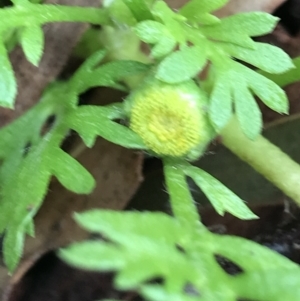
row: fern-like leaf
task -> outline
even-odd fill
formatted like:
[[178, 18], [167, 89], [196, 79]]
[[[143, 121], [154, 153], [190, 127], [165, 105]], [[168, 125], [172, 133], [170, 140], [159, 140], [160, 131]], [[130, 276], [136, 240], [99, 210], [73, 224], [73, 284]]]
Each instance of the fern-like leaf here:
[[[5, 232], [4, 247], [4, 259], [9, 269], [14, 269], [20, 257], [25, 233], [33, 233], [32, 219], [39, 208], [46, 193], [50, 178], [54, 176], [68, 189], [76, 193], [86, 194], [91, 192], [95, 185], [94, 180], [87, 170], [68, 154], [61, 150], [60, 146], [70, 129], [76, 129], [88, 146], [92, 145], [97, 135], [101, 135], [106, 139], [125, 146], [144, 148], [139, 137], [126, 127], [120, 125], [111, 120], [122, 116], [122, 105], [116, 105], [108, 107], [84, 106], [77, 106], [78, 95], [91, 87], [98, 86], [125, 87], [117, 83], [129, 74], [136, 74], [147, 71], [147, 66], [136, 62], [124, 61], [112, 63], [95, 68], [104, 56], [103, 52], [94, 54], [68, 82], [54, 84], [48, 88], [39, 104], [13, 123], [0, 130], [0, 157], [3, 161], [0, 171], [1, 192], [0, 211], [0, 233]], [[50, 116], [55, 116], [54, 121], [44, 135], [40, 134], [46, 121]]]
[[101, 25], [108, 23], [109, 19], [107, 13], [102, 9], [90, 7], [79, 7], [38, 4], [33, 3], [27, 0], [13, 0], [13, 6], [0, 9], [0, 41], [0, 106], [8, 108], [13, 108], [17, 90], [16, 82], [11, 64], [8, 57], [8, 50], [5, 46], [5, 34], [16, 31], [20, 34], [20, 43], [24, 51], [26, 57], [33, 65], [37, 66], [41, 58], [44, 45], [44, 38], [41, 26], [46, 23], [53, 22], [83, 22]]
[[[240, 238], [213, 234], [196, 224], [192, 230], [179, 223], [176, 219], [161, 213], [117, 212], [109, 210], [92, 210], [75, 216], [78, 223], [85, 229], [92, 232], [101, 234], [106, 240], [96, 240], [76, 243], [65, 249], [60, 251], [59, 256], [68, 263], [80, 268], [96, 271], [115, 271], [115, 287], [122, 290], [136, 290], [148, 300], [163, 301], [174, 300], [178, 301], [215, 300], [224, 301], [246, 299], [257, 300], [284, 300], [297, 301], [300, 297], [299, 281], [300, 271], [298, 266], [274, 252], [247, 240]], [[226, 273], [220, 267], [215, 256], [220, 256], [232, 262], [242, 269], [241, 274], [233, 276]], [[281, 283], [283, 277], [284, 284], [278, 288], [274, 283]], [[155, 283], [155, 279], [162, 279], [160, 283]], [[258, 284], [262, 280], [264, 285]]]
[[240, 64], [234, 62], [228, 65], [230, 69], [225, 72], [220, 72], [213, 87], [213, 90], [211, 94], [209, 111], [210, 119], [217, 131], [221, 131], [233, 115], [233, 102], [236, 109], [236, 113], [243, 132], [251, 139], [255, 139], [260, 132], [262, 127], [262, 120], [261, 113], [252, 95], [253, 94], [257, 96], [270, 108], [279, 113], [288, 113], [288, 100], [286, 95], [283, 90], [272, 81], [252, 70]]
[[228, 1], [229, 0], [213, 0], [209, 1], [195, 0], [191, 0], [182, 7], [179, 11], [181, 15], [185, 16], [189, 21], [197, 23], [206, 24], [210, 24], [219, 23], [220, 21], [218, 18], [211, 14], [214, 11], [225, 5]]

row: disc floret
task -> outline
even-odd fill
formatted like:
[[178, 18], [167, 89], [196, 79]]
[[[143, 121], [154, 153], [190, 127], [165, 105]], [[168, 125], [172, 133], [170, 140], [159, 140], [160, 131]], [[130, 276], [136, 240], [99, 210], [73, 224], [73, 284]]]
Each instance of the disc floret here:
[[151, 151], [161, 156], [181, 157], [187, 156], [203, 143], [207, 143], [208, 136], [207, 132], [208, 126], [206, 115], [203, 109], [203, 102], [202, 95], [194, 82], [189, 82], [177, 85], [170, 85], [155, 81], [155, 82], [135, 92], [130, 98], [131, 105], [130, 114], [130, 128], [140, 136]]

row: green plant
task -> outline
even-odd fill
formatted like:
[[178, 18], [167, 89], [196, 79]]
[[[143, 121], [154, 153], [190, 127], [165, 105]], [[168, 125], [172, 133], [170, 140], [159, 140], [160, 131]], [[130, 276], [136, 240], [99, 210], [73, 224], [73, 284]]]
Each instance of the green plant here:
[[[294, 185], [300, 181], [300, 167], [277, 148], [261, 136], [262, 117], [254, 96], [258, 96], [267, 106], [280, 113], [288, 113], [288, 103], [284, 91], [279, 87], [300, 79], [300, 59], [293, 61], [281, 50], [271, 45], [254, 42], [252, 37], [270, 32], [279, 19], [264, 13], [242, 13], [219, 20], [211, 12], [224, 5], [227, 0], [191, 0], [176, 13], [162, 1], [142, 0], [123, 0], [107, 1], [102, 9], [54, 6], [13, 0], [14, 7], [0, 9], [0, 15], [5, 13], [6, 20], [0, 28], [2, 34], [0, 60], [0, 92], [2, 105], [12, 108], [16, 87], [6, 48], [14, 31], [19, 33], [19, 40], [29, 61], [38, 64], [43, 47], [42, 23], [57, 21], [79, 21], [102, 25], [102, 29], [90, 30], [75, 51], [84, 56], [87, 51], [93, 53], [67, 82], [54, 82], [45, 92], [40, 102], [22, 117], [0, 130], [0, 156], [3, 161], [0, 170], [1, 193], [0, 210], [0, 232], [4, 233], [4, 259], [9, 269], [13, 272], [21, 256], [25, 234], [34, 235], [33, 218], [41, 204], [52, 174], [68, 189], [78, 193], [90, 193], [94, 186], [94, 180], [87, 170], [59, 147], [71, 128], [77, 132], [88, 147], [92, 147], [97, 135], [117, 144], [146, 151], [163, 159], [167, 187], [174, 217], [159, 213], [126, 213], [97, 210], [76, 215], [77, 222], [88, 231], [100, 233], [106, 240], [83, 242], [61, 251], [60, 255], [68, 262], [83, 268], [116, 272], [115, 286], [120, 289], [136, 289], [148, 300], [236, 300], [240, 298], [264, 300], [298, 300], [300, 292], [297, 280], [300, 270], [297, 265], [265, 248], [241, 238], [212, 234], [202, 225], [185, 179], [189, 176], [203, 191], [219, 214], [230, 213], [242, 219], [257, 218], [239, 197], [210, 175], [189, 162], [197, 159], [204, 153], [209, 142], [221, 134], [224, 145], [250, 164], [300, 204], [300, 195]], [[106, 86], [130, 92], [124, 102], [106, 106], [78, 105], [78, 94], [97, 86]], [[217, 262], [216, 255], [234, 262], [243, 272], [233, 277], [225, 272]], [[54, 114], [54, 122], [46, 133], [41, 133], [44, 123]], [[141, 41], [149, 45], [150, 55], [146, 55], [139, 50]], [[127, 120], [129, 127], [117, 123], [119, 119]], [[94, 35], [99, 37], [100, 43], [90, 43]], [[247, 67], [242, 62], [258, 67], [259, 71]], [[163, 281], [151, 281], [159, 278]]]

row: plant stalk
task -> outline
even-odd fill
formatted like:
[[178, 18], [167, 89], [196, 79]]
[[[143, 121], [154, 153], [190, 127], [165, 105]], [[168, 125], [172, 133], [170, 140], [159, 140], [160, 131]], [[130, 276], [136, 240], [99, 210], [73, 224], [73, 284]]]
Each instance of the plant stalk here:
[[255, 141], [251, 140], [244, 135], [240, 127], [236, 118], [233, 118], [221, 132], [222, 142], [226, 147], [241, 159], [251, 166], [281, 190], [288, 196], [292, 198], [296, 203], [300, 205], [300, 191], [299, 187], [300, 183], [300, 166], [276, 146], [260, 135]]
[[194, 230], [197, 224], [199, 227], [200, 218], [189, 188], [186, 178], [181, 165], [177, 162], [173, 160], [164, 158], [163, 160], [165, 180], [168, 192], [170, 196], [170, 200], [173, 214], [179, 220], [181, 224], [190, 227]]
[[100, 8], [90, 7], [83, 7], [69, 6], [57, 5], [35, 4], [29, 3], [24, 6], [14, 6], [3, 9], [1, 9], [0, 14], [1, 21], [0, 32], [4, 32], [12, 28], [27, 26], [39, 26], [51, 22], [83, 22], [102, 25], [108, 23], [109, 19], [105, 10]]

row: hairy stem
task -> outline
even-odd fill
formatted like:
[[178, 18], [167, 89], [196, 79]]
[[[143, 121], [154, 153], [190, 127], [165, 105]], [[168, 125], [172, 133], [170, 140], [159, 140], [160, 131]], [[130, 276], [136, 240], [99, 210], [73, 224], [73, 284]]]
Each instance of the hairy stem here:
[[240, 128], [237, 120], [234, 117], [221, 132], [222, 139], [222, 143], [236, 155], [241, 159], [246, 162], [286, 194], [299, 204], [300, 204], [300, 191], [299, 187], [300, 179], [300, 166], [276, 146], [260, 135], [256, 140], [252, 141], [245, 136]]
[[57, 5], [35, 4], [29, 3], [23, 6], [16, 6], [5, 8], [0, 10], [0, 18], [1, 20], [0, 31], [3, 32], [12, 28], [22, 27], [27, 25], [34, 26], [39, 26], [51, 22], [83, 22], [95, 24], [99, 24], [99, 25], [108, 23], [108, 17], [105, 10], [99, 8], [89, 7], [77, 7]]
[[176, 218], [184, 225], [189, 226], [193, 229], [199, 222], [200, 217], [199, 216], [193, 199], [191, 195], [189, 187], [186, 180], [186, 177], [180, 164], [170, 159], [163, 159], [164, 167], [164, 172], [167, 189], [169, 194], [173, 213]]

